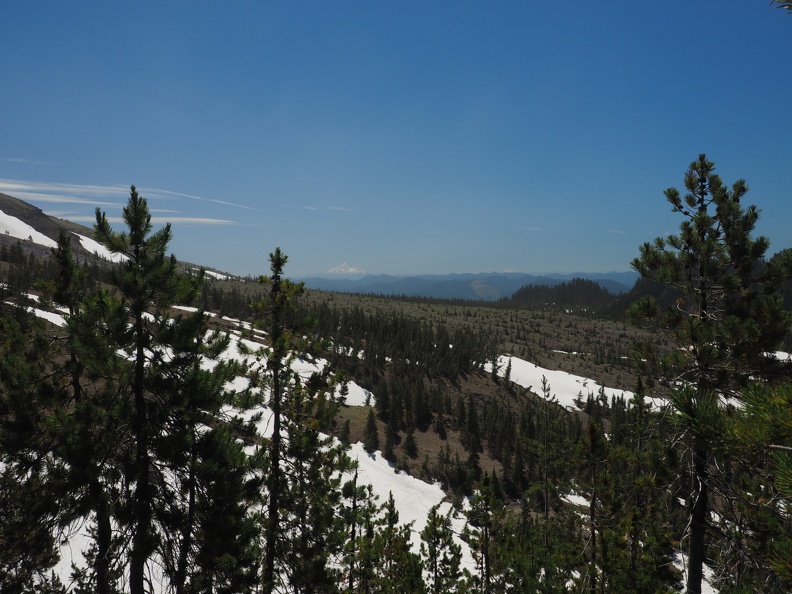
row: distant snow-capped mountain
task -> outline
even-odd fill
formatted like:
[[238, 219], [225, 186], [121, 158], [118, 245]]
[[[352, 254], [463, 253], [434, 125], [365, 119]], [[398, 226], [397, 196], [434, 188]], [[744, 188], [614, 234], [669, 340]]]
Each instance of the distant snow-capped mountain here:
[[330, 269], [326, 271], [326, 274], [341, 275], [361, 275], [366, 274], [365, 270], [349, 265], [346, 261], [340, 265], [336, 267]]

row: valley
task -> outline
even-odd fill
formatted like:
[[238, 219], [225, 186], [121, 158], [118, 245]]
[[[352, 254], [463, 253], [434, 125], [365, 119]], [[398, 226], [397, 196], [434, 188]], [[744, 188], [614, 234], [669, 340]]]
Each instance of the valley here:
[[[0, 266], [6, 336], [3, 346], [2, 495], [12, 506], [20, 506], [30, 488], [51, 483], [47, 502], [59, 506], [89, 506], [75, 517], [22, 506], [12, 507], [50, 553], [37, 561], [20, 533], [20, 524], [3, 515], [0, 535], [14, 546], [0, 560], [5, 583], [37, 584], [53, 593], [79, 591], [95, 579], [123, 587], [134, 582], [134, 564], [151, 573], [155, 591], [206, 577], [248, 584], [283, 581], [285, 591], [310, 591], [309, 583], [346, 584], [346, 591], [680, 591], [686, 576], [690, 435], [680, 423], [680, 389], [669, 381], [664, 361], [679, 358], [673, 333], [629, 322], [627, 312], [641, 308], [647, 296], [640, 284], [620, 295], [610, 294], [593, 280], [526, 285], [512, 296], [492, 301], [359, 294], [308, 289], [282, 275], [286, 258], [277, 250], [269, 256], [273, 274], [261, 278], [234, 278], [219, 271], [197, 277], [198, 266], [173, 259], [132, 264], [133, 250], [125, 258], [102, 259], [106, 247], [127, 239], [107, 229], [88, 242], [90, 231], [72, 226], [55, 239], [4, 212], [7, 229], [24, 234], [28, 227], [57, 246], [4, 238]], [[782, 534], [786, 521], [781, 504], [770, 504], [773, 521], [762, 527], [749, 510], [756, 497], [778, 501], [774, 485], [762, 484], [765, 470], [735, 435], [719, 456], [729, 455], [733, 477], [713, 484], [713, 506], [707, 511], [712, 533], [729, 534], [745, 521], [753, 530]], [[706, 592], [730, 592], [727, 560], [734, 537], [713, 538], [704, 568]], [[112, 544], [124, 541], [122, 524], [133, 534], [144, 528], [165, 542], [169, 531], [183, 544], [149, 551], [129, 539], [130, 554]], [[220, 542], [247, 568], [229, 573], [200, 556], [221, 554]], [[49, 579], [14, 568], [12, 558], [22, 553], [30, 567], [55, 567]], [[71, 441], [77, 435], [93, 435], [76, 459]], [[132, 298], [144, 285], [151, 296], [138, 311]], [[213, 514], [225, 514], [222, 522], [237, 527], [229, 533], [213, 523]], [[255, 567], [264, 557], [274, 559], [270, 575]], [[749, 422], [736, 414], [734, 429], [722, 424], [726, 436]], [[148, 266], [170, 267], [166, 276], [148, 275]], [[46, 466], [31, 464], [29, 455], [51, 460]], [[97, 562], [96, 550], [104, 550], [110, 566]], [[399, 554], [383, 542], [402, 542]], [[224, 457], [226, 466], [218, 469], [214, 457]]]

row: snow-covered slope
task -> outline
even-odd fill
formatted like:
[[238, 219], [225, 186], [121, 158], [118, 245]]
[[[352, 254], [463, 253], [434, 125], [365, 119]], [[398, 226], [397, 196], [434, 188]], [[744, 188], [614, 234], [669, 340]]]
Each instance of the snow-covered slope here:
[[19, 219], [0, 210], [0, 233], [23, 240], [28, 240], [46, 247], [56, 247], [57, 243], [53, 240]]
[[[510, 362], [511, 366], [510, 378], [512, 382], [529, 389], [538, 395], [542, 395], [542, 382], [544, 377], [550, 389], [550, 395], [562, 406], [566, 408], [576, 408], [575, 400], [579, 395], [584, 401], [589, 394], [597, 395], [602, 388], [609, 400], [615, 396], [622, 396], [629, 401], [633, 396], [633, 392], [604, 387], [590, 379], [558, 370], [552, 370], [544, 368], [519, 358], [507, 355], [503, 355], [498, 358], [498, 374], [503, 377]], [[493, 366], [489, 362], [486, 366], [486, 371], [491, 372]]]
[[127, 256], [120, 254], [116, 254], [111, 252], [101, 244], [90, 238], [80, 234], [74, 233], [74, 234], [79, 240], [83, 248], [92, 253], [100, 257], [113, 262], [121, 262], [127, 259]]

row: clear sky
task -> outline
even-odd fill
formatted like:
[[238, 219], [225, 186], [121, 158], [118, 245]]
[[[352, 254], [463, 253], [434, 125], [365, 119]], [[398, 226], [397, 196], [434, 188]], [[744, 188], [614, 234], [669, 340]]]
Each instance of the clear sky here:
[[148, 200], [157, 224], [173, 222], [175, 256], [237, 274], [267, 273], [267, 254], [279, 245], [290, 258], [286, 273], [305, 276], [346, 262], [370, 272], [396, 274], [498, 271], [559, 272], [627, 270], [641, 243], [676, 231], [679, 222], [662, 195], [667, 186], [682, 187], [683, 172], [699, 153], [706, 152], [727, 184], [744, 177], [751, 189], [747, 200], [763, 209], [758, 231], [771, 239], [771, 253], [792, 246], [792, 17], [762, 0], [573, 1], [225, 2], [189, 1], [4, 2], [0, 11], [0, 190], [35, 204], [51, 214], [91, 224], [96, 206], [117, 218], [133, 183]]

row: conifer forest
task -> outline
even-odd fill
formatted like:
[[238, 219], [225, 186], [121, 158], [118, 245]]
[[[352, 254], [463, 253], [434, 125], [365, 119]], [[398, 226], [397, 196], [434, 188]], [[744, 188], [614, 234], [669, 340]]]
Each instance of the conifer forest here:
[[[792, 249], [772, 253], [770, 240], [755, 232], [760, 213], [742, 179], [727, 185], [702, 153], [685, 170], [681, 187], [664, 191], [678, 224], [675, 233], [636, 245], [632, 266], [641, 277], [630, 292], [614, 296], [592, 280], [525, 286], [509, 298], [488, 302], [334, 293], [310, 290], [289, 278], [288, 255], [276, 247], [261, 257], [261, 278], [216, 279], [170, 255], [171, 226], [154, 227], [146, 200], [133, 185], [119, 226], [98, 209], [91, 236], [120, 262], [78, 256], [66, 230], [48, 254], [26, 250], [23, 242], [3, 243], [0, 258], [0, 587], [2, 593], [389, 593], [780, 593], [792, 591], [792, 361]], [[406, 517], [399, 491], [379, 496], [360, 458], [384, 468], [391, 480], [417, 480], [442, 490], [442, 499], [421, 518]], [[584, 378], [572, 403], [560, 400], [558, 380], [520, 382], [519, 362]]]

